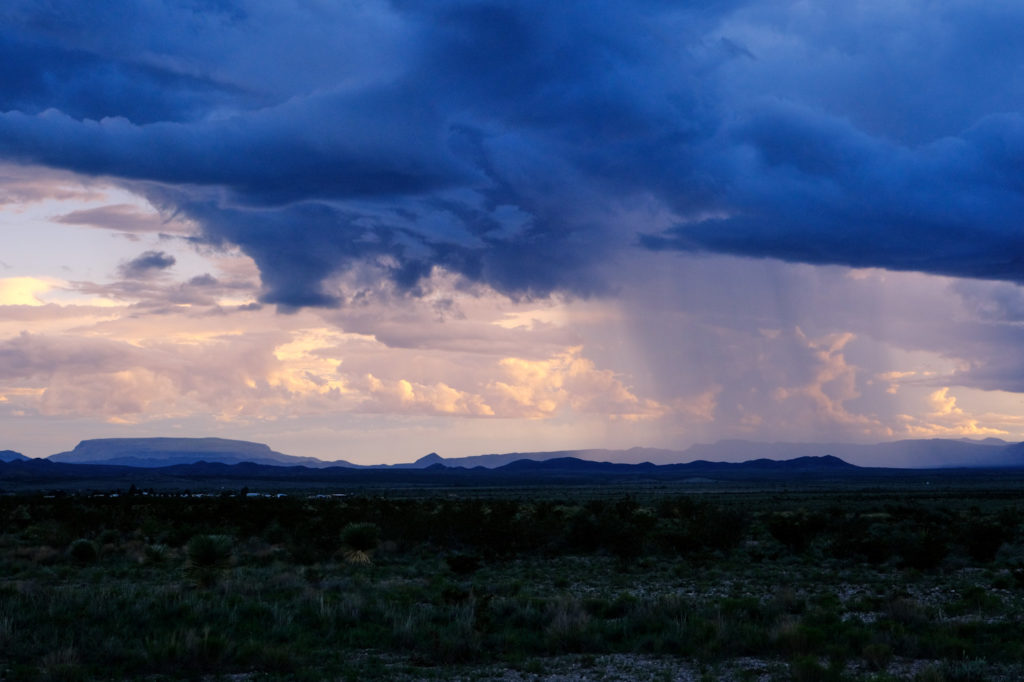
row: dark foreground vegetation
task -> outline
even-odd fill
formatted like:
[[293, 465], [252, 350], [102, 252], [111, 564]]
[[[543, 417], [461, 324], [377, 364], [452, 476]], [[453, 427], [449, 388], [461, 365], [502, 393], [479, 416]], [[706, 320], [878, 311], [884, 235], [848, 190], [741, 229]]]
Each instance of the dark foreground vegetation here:
[[247, 497], [232, 493], [202, 497], [123, 494], [117, 497], [36, 494], [0, 496], [0, 680], [206, 679], [534, 679], [558, 672], [562, 679], [947, 680], [1021, 679], [1024, 674], [1024, 511], [1020, 489], [969, 489], [758, 491], [694, 494], [673, 490], [508, 489], [487, 494], [448, 490], [390, 495]]

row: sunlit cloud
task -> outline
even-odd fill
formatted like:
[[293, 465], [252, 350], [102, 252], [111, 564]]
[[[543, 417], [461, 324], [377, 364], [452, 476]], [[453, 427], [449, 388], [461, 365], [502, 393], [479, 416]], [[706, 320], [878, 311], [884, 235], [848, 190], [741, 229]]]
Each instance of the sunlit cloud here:
[[921, 416], [900, 415], [900, 419], [903, 423], [902, 435], [918, 438], [957, 437], [1006, 437], [1019, 430], [1024, 424], [1024, 419], [1019, 415], [995, 414], [990, 413], [974, 414], [960, 407], [956, 397], [947, 385], [928, 394], [927, 403], [930, 409]]
[[487, 404], [482, 396], [458, 390], [440, 381], [431, 385], [415, 383], [402, 379], [386, 382], [368, 373], [358, 385], [366, 397], [360, 403], [360, 411], [405, 414], [425, 414], [486, 417], [495, 416], [494, 410]]
[[585, 413], [596, 413], [612, 419], [638, 420], [659, 418], [666, 415], [671, 409], [653, 400], [638, 398], [612, 371], [597, 368], [592, 361], [582, 355], [583, 347], [574, 347], [546, 360], [534, 361], [517, 358], [504, 358], [500, 362], [506, 378], [492, 382], [491, 388], [501, 399], [499, 410], [506, 414], [536, 419], [550, 417], [563, 407]]
[[39, 295], [49, 291], [62, 283], [48, 278], [24, 277], [0, 278], [0, 306], [17, 305], [38, 306], [45, 305]]

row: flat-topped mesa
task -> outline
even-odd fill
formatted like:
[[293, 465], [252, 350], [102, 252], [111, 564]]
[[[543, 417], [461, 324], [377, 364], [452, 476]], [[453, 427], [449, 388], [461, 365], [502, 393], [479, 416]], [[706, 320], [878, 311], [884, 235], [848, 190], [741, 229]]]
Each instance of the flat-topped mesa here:
[[254, 442], [211, 437], [196, 438], [154, 437], [150, 438], [111, 438], [82, 440], [73, 450], [52, 455], [47, 459], [62, 463], [92, 463], [115, 464], [148, 468], [205, 461], [232, 464], [247, 462], [278, 466], [306, 466], [321, 467], [336, 464], [346, 465], [346, 462], [327, 462], [315, 458], [292, 456], [272, 450], [268, 445]]

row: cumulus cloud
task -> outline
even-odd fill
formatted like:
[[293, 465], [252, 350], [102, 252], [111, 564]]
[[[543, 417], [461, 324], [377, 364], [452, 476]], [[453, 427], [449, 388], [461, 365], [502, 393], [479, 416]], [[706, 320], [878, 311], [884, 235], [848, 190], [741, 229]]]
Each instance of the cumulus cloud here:
[[[12, 316], [4, 330], [53, 328], [45, 332], [20, 332], [0, 341], [0, 391], [10, 406], [39, 415], [100, 418], [111, 423], [136, 423], [206, 414], [225, 421], [269, 421], [321, 414], [359, 414], [544, 420], [580, 415], [599, 420], [654, 420], [690, 406], [666, 406], [631, 389], [619, 373], [599, 367], [579, 346], [565, 347], [572, 336], [556, 320], [553, 301], [539, 310], [532, 304], [516, 304], [493, 293], [486, 297], [449, 291], [434, 293], [447, 317], [437, 317], [438, 308], [420, 299], [399, 298], [397, 306], [385, 290], [365, 299], [360, 308], [341, 312], [305, 310], [283, 317], [267, 309], [226, 309], [214, 301], [193, 297], [188, 304], [160, 308], [184, 290], [172, 282], [154, 282], [141, 303], [122, 306], [106, 317], [91, 306], [38, 306]], [[496, 322], [546, 314], [551, 321], [534, 329]], [[380, 320], [381, 335], [341, 329], [369, 323], [354, 313]], [[189, 287], [220, 289], [217, 279], [206, 274], [186, 283]]]
[[594, 362], [583, 356], [581, 347], [573, 347], [551, 358], [535, 361], [512, 357], [499, 361], [505, 376], [489, 385], [503, 414], [531, 418], [547, 418], [567, 407], [582, 413], [592, 412], [614, 419], [633, 421], [663, 417], [671, 411], [669, 407], [647, 398], [641, 399], [612, 371], [597, 368]]
[[401, 379], [385, 382], [371, 374], [366, 374], [358, 384], [367, 396], [360, 405], [360, 410], [368, 412], [381, 412], [395, 414], [422, 414], [456, 416], [494, 416], [494, 410], [487, 404], [482, 396], [465, 392], [452, 387], [441, 381], [428, 385]]
[[977, 438], [990, 437], [1005, 438], [1019, 431], [1024, 420], [1018, 415], [987, 411], [975, 411], [965, 409], [959, 405], [957, 397], [952, 394], [950, 387], [944, 386], [928, 394], [926, 402], [929, 409], [918, 415], [903, 414], [898, 416], [898, 420], [902, 422], [900, 433], [917, 438], [941, 438], [960, 437]]
[[144, 345], [103, 338], [85, 339], [71, 335], [42, 335], [25, 333], [0, 343], [0, 377], [6, 394], [12, 389], [39, 388], [39, 395], [23, 399], [23, 407], [41, 414], [94, 417], [113, 422], [133, 422], [193, 414], [198, 410], [206, 410], [225, 419], [258, 411], [267, 405], [285, 402], [289, 394], [265, 381], [276, 364], [271, 351], [273, 339], [257, 336], [206, 339], [201, 343], [177, 343], [147, 339]]

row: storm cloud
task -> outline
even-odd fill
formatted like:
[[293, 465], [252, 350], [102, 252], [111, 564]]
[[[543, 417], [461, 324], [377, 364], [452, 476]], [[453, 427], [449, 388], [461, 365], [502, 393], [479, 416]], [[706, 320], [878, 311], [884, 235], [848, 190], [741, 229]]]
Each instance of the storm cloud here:
[[263, 301], [290, 309], [344, 304], [343, 276], [381, 277], [412, 293], [437, 267], [516, 297], [613, 291], [623, 250], [679, 250], [1024, 282], [1024, 238], [1017, 222], [1024, 208], [1024, 78], [1018, 69], [1024, 47], [1008, 27], [1019, 26], [1024, 10], [1008, 4], [924, 3], [804, 3], [757, 0], [710, 3], [379, 2], [331, 4], [168, 0], [99, 9], [61, 0], [8, 3], [0, 13], [0, 54], [12, 65], [0, 82], [0, 159], [112, 178], [147, 198], [169, 217], [185, 217], [198, 225], [200, 243], [239, 246], [261, 269]]

